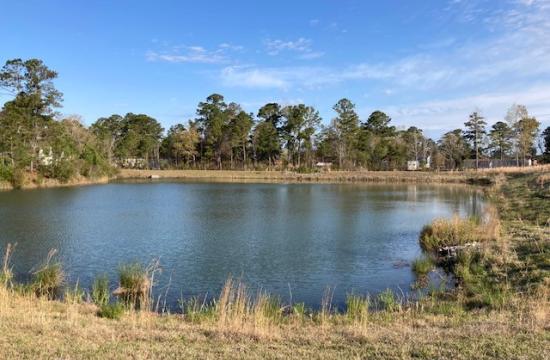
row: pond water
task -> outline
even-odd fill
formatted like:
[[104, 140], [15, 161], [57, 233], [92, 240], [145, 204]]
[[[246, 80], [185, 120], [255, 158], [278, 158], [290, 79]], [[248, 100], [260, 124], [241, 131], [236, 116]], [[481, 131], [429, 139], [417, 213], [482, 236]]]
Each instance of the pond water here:
[[178, 299], [194, 296], [217, 295], [227, 276], [240, 277], [253, 289], [261, 289], [280, 296], [284, 301], [303, 302], [312, 307], [319, 307], [325, 288], [332, 287], [334, 294], [333, 301], [336, 305], [344, 303], [347, 293], [374, 294], [388, 288], [405, 293], [409, 292], [414, 276], [408, 264], [421, 253], [418, 243], [418, 237], [423, 225], [435, 218], [479, 213], [483, 205], [482, 196], [472, 188], [451, 186], [418, 185], [217, 183], [172, 181], [146, 182], [118, 182], [105, 185], [37, 190], [0, 192], [0, 248], [4, 249], [7, 243], [18, 243], [13, 258], [14, 270], [20, 279], [28, 278], [29, 273], [44, 261], [50, 249], [58, 249], [57, 259], [62, 262], [70, 284], [77, 282], [87, 289], [97, 274], [106, 273], [111, 277], [112, 287], [116, 286], [118, 266], [135, 260], [146, 264], [155, 258], [160, 258], [162, 273], [156, 277], [156, 294], [164, 294], [172, 311], [178, 311]]

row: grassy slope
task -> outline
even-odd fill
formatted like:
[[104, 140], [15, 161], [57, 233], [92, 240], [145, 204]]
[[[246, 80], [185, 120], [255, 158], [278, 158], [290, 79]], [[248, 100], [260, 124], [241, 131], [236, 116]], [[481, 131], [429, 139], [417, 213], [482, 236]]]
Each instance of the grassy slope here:
[[548, 291], [535, 297], [533, 287], [548, 289], [549, 261], [548, 249], [550, 240], [548, 225], [543, 222], [550, 217], [550, 202], [547, 197], [548, 184], [539, 186], [538, 174], [514, 175], [501, 175], [496, 196], [504, 226], [506, 242], [496, 248], [502, 260], [494, 270], [501, 276], [508, 278], [512, 287], [519, 292], [506, 307], [494, 311], [480, 310], [465, 311], [459, 302], [429, 299], [403, 312], [369, 314], [368, 320], [362, 322], [346, 320], [344, 316], [333, 316], [321, 324], [313, 321], [288, 318], [281, 324], [259, 323], [248, 321], [236, 324], [221, 324], [212, 318], [195, 323], [176, 315], [160, 316], [149, 313], [129, 313], [119, 321], [97, 318], [93, 305], [79, 304], [67, 304], [17, 295], [0, 288], [0, 358], [190, 358], [372, 358], [511, 359], [550, 359], [550, 329], [548, 321]]
[[387, 315], [374, 315], [364, 324], [347, 323], [341, 318], [324, 325], [289, 321], [289, 324], [257, 327], [246, 325], [237, 329], [206, 321], [194, 324], [175, 316], [158, 316], [146, 313], [126, 315], [119, 321], [97, 318], [91, 305], [71, 305], [13, 296], [0, 293], [0, 358], [139, 358], [188, 357], [213, 358], [362, 358], [366, 357], [389, 358], [420, 358], [463, 359], [518, 358], [541, 359], [548, 358], [550, 341], [548, 333], [543, 330], [536, 313], [525, 312], [521, 317], [512, 311], [491, 312], [463, 312], [441, 315], [411, 311]]

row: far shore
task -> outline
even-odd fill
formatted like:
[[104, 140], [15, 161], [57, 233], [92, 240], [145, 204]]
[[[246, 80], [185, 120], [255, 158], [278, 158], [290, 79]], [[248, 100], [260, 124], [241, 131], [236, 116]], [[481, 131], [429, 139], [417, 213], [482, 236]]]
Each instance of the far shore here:
[[[22, 189], [34, 189], [60, 187], [80, 186], [98, 184], [104, 184], [114, 180], [125, 179], [176, 179], [201, 180], [221, 182], [233, 182], [237, 181], [250, 182], [260, 182], [283, 183], [293, 182], [312, 183], [400, 183], [423, 184], [458, 184], [489, 185], [493, 184], [496, 175], [504, 173], [524, 173], [550, 171], [550, 165], [519, 168], [503, 168], [487, 169], [476, 171], [376, 171], [332, 171], [313, 173], [301, 173], [277, 170], [269, 171], [243, 170], [149, 170], [121, 169], [112, 177], [87, 178], [81, 177], [63, 183], [53, 179], [44, 179], [39, 183], [29, 180], [25, 182]], [[0, 191], [13, 189], [12, 185], [8, 182], [0, 182]]]
[[146, 179], [150, 178], [167, 179], [196, 179], [218, 181], [298, 182], [323, 183], [358, 183], [362, 182], [387, 183], [468, 183], [472, 176], [463, 172], [447, 172], [443, 173], [435, 172], [389, 171], [336, 171], [313, 173], [299, 173], [288, 171], [254, 171], [232, 170], [139, 170], [121, 169], [117, 175], [116, 179]]

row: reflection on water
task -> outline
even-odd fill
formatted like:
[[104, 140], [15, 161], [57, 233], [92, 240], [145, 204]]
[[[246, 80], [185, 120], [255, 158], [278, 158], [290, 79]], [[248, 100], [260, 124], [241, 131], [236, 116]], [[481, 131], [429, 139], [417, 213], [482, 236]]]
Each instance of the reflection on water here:
[[407, 292], [414, 278], [409, 266], [395, 266], [396, 263], [409, 262], [419, 254], [418, 235], [423, 225], [438, 217], [477, 214], [483, 205], [481, 195], [470, 188], [455, 186], [343, 184], [254, 184], [163, 181], [159, 182], [122, 182], [96, 186], [8, 192], [0, 193], [0, 245], [3, 249], [8, 242], [18, 242], [14, 257], [15, 271], [22, 276], [44, 259], [50, 249], [57, 248], [70, 280], [88, 288], [94, 276], [107, 271], [115, 282], [118, 265], [130, 261], [148, 262], [154, 257], [159, 257], [163, 270], [156, 289], [164, 289], [169, 283], [168, 302], [174, 307], [180, 297], [217, 293], [228, 275], [240, 276], [254, 288], [261, 288], [287, 299], [291, 292], [293, 301], [303, 301], [312, 306], [317, 306], [327, 285], [335, 289], [334, 303], [343, 303], [346, 293], [375, 293], [389, 287]]

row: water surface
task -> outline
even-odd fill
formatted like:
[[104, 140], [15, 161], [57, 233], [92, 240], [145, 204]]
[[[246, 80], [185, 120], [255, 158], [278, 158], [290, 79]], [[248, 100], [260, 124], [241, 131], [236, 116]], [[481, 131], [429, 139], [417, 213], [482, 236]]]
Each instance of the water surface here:
[[479, 212], [482, 202], [478, 193], [470, 188], [453, 186], [342, 184], [261, 184], [184, 182], [121, 182], [95, 186], [19, 191], [0, 192], [0, 247], [4, 249], [8, 242], [18, 243], [13, 259], [15, 272], [23, 277], [44, 260], [50, 249], [57, 248], [71, 283], [78, 281], [84, 287], [88, 287], [96, 274], [107, 272], [115, 285], [117, 269], [121, 264], [131, 261], [148, 262], [159, 256], [163, 271], [157, 279], [157, 294], [168, 292], [168, 304], [176, 311], [178, 299], [195, 295], [216, 294], [229, 274], [243, 278], [252, 288], [260, 288], [281, 296], [283, 300], [302, 301], [313, 307], [319, 306], [324, 289], [328, 286], [334, 288], [334, 303], [343, 303], [347, 293], [376, 293], [388, 288], [407, 293], [414, 278], [408, 263], [420, 254], [418, 236], [422, 226], [437, 217], [448, 217], [455, 213], [465, 215]]

